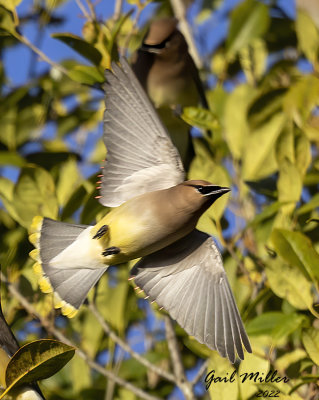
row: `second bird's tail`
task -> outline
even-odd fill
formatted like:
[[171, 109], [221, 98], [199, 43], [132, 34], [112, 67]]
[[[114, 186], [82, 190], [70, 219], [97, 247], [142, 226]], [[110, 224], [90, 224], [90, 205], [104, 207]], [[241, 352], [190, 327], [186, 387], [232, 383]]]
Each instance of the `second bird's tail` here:
[[29, 239], [36, 249], [31, 251], [30, 255], [36, 262], [34, 266], [34, 270], [40, 277], [39, 283], [41, 290], [45, 293], [54, 292], [54, 298], [55, 308], [62, 308], [62, 314], [72, 318], [75, 315], [78, 309], [84, 301], [89, 291], [97, 282], [109, 266], [102, 263], [99, 258], [100, 252], [98, 248], [94, 248], [98, 243], [92, 240], [90, 232], [92, 228], [91, 226], [71, 224], [57, 221], [47, 218], [35, 217], [31, 227], [32, 232]]

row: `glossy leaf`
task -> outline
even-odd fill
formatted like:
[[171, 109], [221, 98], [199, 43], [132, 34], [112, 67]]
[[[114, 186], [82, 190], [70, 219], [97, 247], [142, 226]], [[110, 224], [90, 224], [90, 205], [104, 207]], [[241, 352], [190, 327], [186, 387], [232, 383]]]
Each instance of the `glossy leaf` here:
[[70, 33], [58, 33], [52, 35], [52, 37], [61, 41], [69, 46], [85, 58], [91, 61], [94, 65], [99, 65], [102, 58], [101, 54], [95, 47], [78, 36]]
[[73, 356], [75, 352], [74, 348], [58, 341], [50, 339], [42, 339], [27, 344], [19, 349], [12, 357], [6, 369], [6, 381], [7, 387], [5, 391], [0, 397], [0, 400], [14, 388], [21, 385], [35, 382], [42, 379], [45, 379], [53, 375], [62, 368]]

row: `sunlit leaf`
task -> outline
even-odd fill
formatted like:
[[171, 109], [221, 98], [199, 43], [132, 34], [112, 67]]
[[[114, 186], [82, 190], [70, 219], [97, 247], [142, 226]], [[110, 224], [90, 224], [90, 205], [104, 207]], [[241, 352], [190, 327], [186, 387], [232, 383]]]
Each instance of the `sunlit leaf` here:
[[298, 309], [304, 310], [305, 309], [312, 309], [313, 299], [311, 282], [305, 278], [298, 268], [289, 266], [281, 262], [273, 260], [266, 265], [266, 274], [272, 291], [278, 296], [285, 299], [293, 306]]
[[64, 206], [76, 188], [80, 185], [81, 181], [81, 177], [78, 169], [76, 161], [71, 157], [67, 162], [63, 164], [59, 171], [59, 179], [56, 188], [56, 192], [58, 201], [60, 205]]
[[234, 90], [227, 98], [225, 106], [224, 119], [225, 135], [227, 143], [231, 151], [233, 156], [237, 159], [241, 157], [244, 151], [249, 131], [249, 128], [247, 118], [247, 111], [256, 94], [255, 90], [247, 85], [239, 85]]
[[294, 232], [283, 229], [275, 229], [272, 234], [271, 239], [276, 251], [286, 262], [299, 268], [299, 269], [307, 278], [309, 277], [314, 281], [319, 279], [319, 271], [318, 267], [319, 263], [319, 255], [313, 247], [311, 240], [306, 236], [300, 232]]
[[282, 211], [287, 214], [291, 213], [294, 209], [296, 204], [299, 200], [301, 195], [302, 189], [302, 179], [298, 168], [289, 159], [285, 159], [280, 163], [279, 170], [279, 177], [277, 182], [278, 194], [278, 200], [282, 202], [292, 203], [293, 204], [288, 204], [282, 207]]
[[302, 332], [302, 341], [306, 350], [312, 361], [318, 365], [319, 365], [319, 331], [312, 327]]
[[45, 170], [39, 167], [28, 166], [22, 169], [17, 183], [14, 189], [14, 194], [15, 208], [21, 222], [25, 227], [29, 227], [34, 216], [38, 215], [53, 218], [57, 218], [58, 209], [58, 205], [55, 192], [55, 186], [51, 175]]
[[226, 42], [226, 48], [228, 57], [232, 57], [239, 50], [253, 42], [254, 39], [262, 36], [265, 32], [269, 23], [269, 12], [267, 6], [255, 0], [247, 0], [237, 6], [231, 14], [229, 33]]
[[103, 75], [96, 67], [80, 65], [77, 65], [73, 68], [68, 70], [68, 74], [70, 78], [77, 82], [82, 83], [82, 84], [93, 85], [97, 83], [101, 83], [105, 80]]
[[309, 60], [313, 63], [317, 60], [318, 55], [319, 43], [319, 32], [313, 20], [310, 15], [306, 12], [299, 9], [297, 13], [296, 26], [296, 31], [298, 39], [298, 43], [301, 50]]
[[[246, 139], [243, 151], [243, 176], [245, 180], [255, 180], [268, 175], [275, 170], [276, 166], [274, 156], [274, 145], [282, 129], [285, 122], [285, 116], [281, 114], [277, 114], [259, 128], [250, 133]], [[272, 159], [274, 163], [273, 165], [269, 164], [268, 156], [273, 155]], [[269, 167], [273, 170], [272, 171], [268, 169]]]

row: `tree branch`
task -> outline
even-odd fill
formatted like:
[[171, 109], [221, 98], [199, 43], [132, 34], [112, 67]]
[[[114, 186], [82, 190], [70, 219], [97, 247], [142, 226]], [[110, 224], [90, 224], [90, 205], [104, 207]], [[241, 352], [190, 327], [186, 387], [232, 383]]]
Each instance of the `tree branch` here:
[[46, 62], [53, 67], [58, 70], [65, 75], [68, 76], [68, 72], [64, 67], [50, 59], [49, 57], [34, 45], [24, 36], [16, 32], [13, 36], [28, 47], [35, 53], [44, 61]]
[[194, 386], [201, 378], [205, 372], [208, 366], [209, 361], [207, 358], [203, 363], [199, 370], [191, 382], [192, 385]]
[[155, 365], [150, 362], [144, 357], [132, 350], [128, 344], [123, 340], [119, 337], [116, 334], [109, 326], [103, 318], [97, 309], [94, 303], [90, 302], [88, 306], [90, 310], [94, 315], [102, 327], [105, 333], [116, 343], [124, 350], [129, 353], [129, 354], [143, 365], [154, 372], [172, 383], [176, 383], [176, 378], [170, 373], [159, 367]]
[[32, 304], [21, 294], [14, 284], [8, 281], [8, 280], [1, 271], [0, 275], [2, 281], [6, 284], [10, 293], [16, 298], [28, 313], [35, 316], [40, 322], [43, 328], [44, 328], [59, 340], [71, 346], [75, 347], [78, 355], [86, 361], [91, 368], [97, 371], [107, 378], [112, 380], [118, 384], [131, 391], [135, 394], [141, 398], [145, 400], [162, 400], [155, 396], [150, 395], [141, 389], [135, 386], [114, 374], [113, 372], [104, 368], [98, 364], [87, 355], [84, 351], [80, 349], [71, 341], [58, 330], [47, 320], [40, 314], [36, 310]]
[[192, 31], [186, 18], [186, 8], [183, 0], [170, 0], [175, 16], [178, 20], [180, 24], [180, 29], [184, 36], [187, 42], [189, 48], [189, 52], [193, 59], [198, 69], [201, 69], [203, 66], [203, 64], [196, 46]]
[[176, 379], [176, 383], [184, 394], [187, 400], [191, 400], [195, 399], [192, 388], [192, 384], [187, 381], [182, 361], [180, 352], [178, 348], [178, 343], [176, 337], [172, 320], [168, 315], [164, 316], [165, 323], [166, 337], [171, 358], [173, 368]]

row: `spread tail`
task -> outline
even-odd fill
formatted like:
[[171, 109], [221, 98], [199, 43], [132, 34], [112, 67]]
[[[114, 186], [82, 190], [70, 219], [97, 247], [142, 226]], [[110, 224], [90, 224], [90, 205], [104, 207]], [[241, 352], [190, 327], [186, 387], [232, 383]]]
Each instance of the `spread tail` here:
[[94, 249], [94, 246], [98, 246], [97, 242], [92, 240], [90, 233], [92, 226], [70, 224], [52, 220], [48, 218], [35, 217], [31, 227], [32, 232], [29, 238], [30, 242], [37, 248], [30, 252], [30, 255], [36, 262], [33, 267], [35, 272], [40, 275], [39, 284], [41, 290], [45, 293], [54, 292], [54, 302], [56, 308], [61, 308], [62, 314], [69, 317], [73, 317], [86, 298], [89, 291], [101, 277], [108, 267], [99, 260], [101, 252], [99, 248]]

